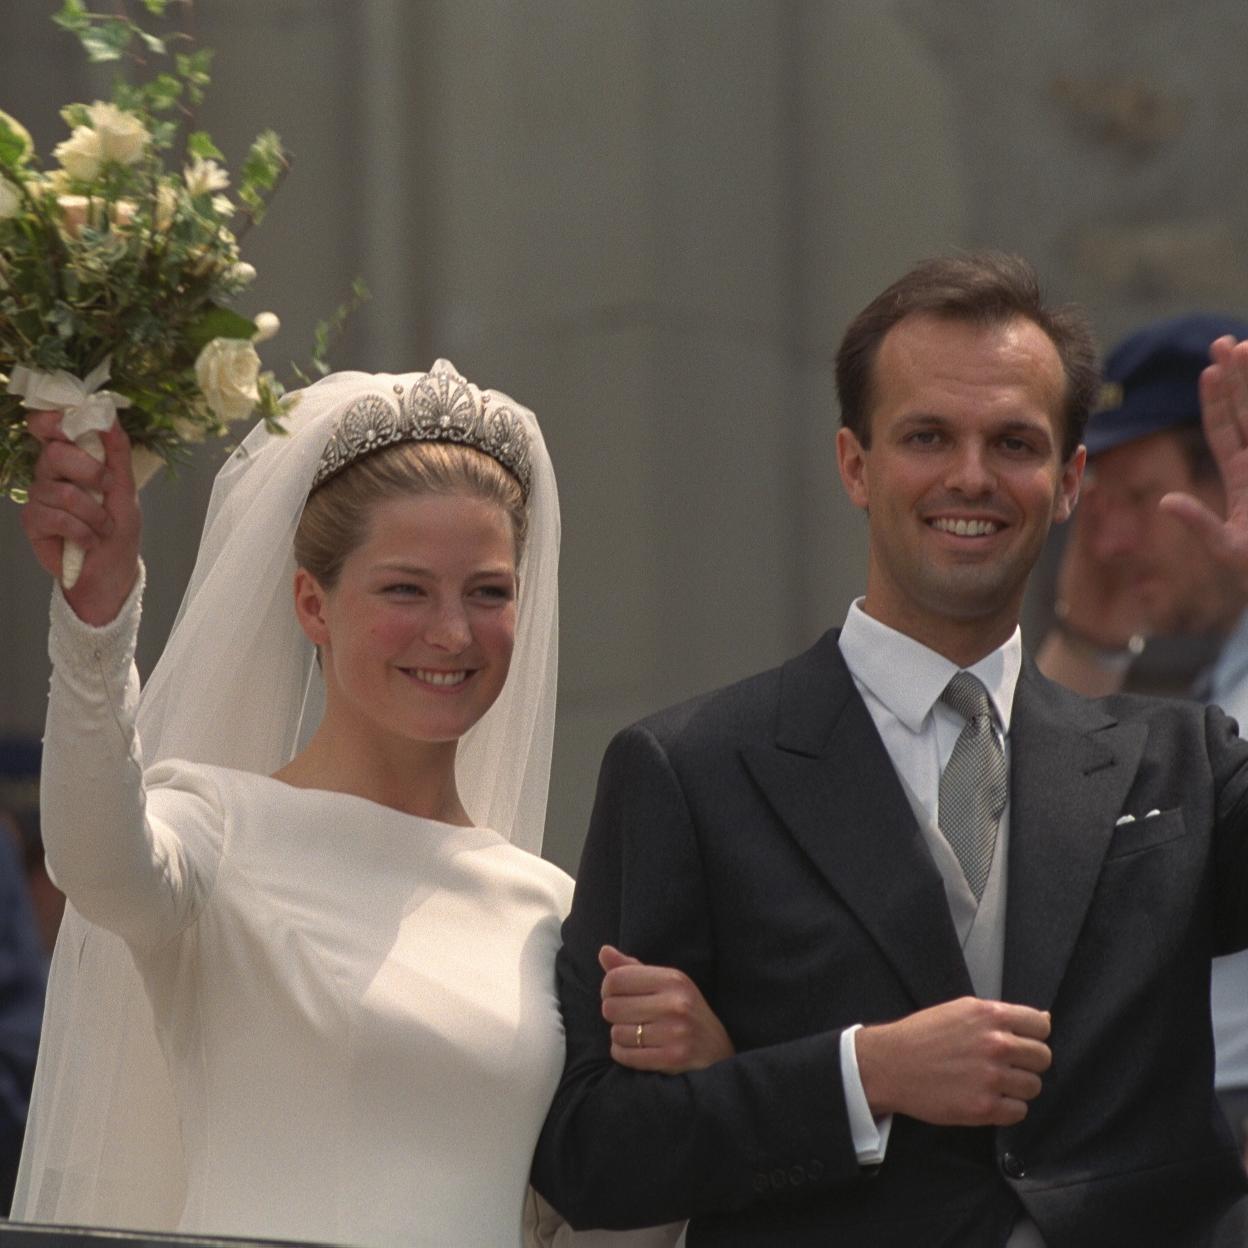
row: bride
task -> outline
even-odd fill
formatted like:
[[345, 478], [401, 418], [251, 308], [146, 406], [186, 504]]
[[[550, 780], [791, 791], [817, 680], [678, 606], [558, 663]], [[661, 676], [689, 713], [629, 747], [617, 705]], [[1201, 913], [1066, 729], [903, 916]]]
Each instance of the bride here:
[[255, 429], [219, 473], [191, 583], [167, 647], [141, 696], [132, 660], [143, 586], [139, 514], [124, 433], [111, 429], [103, 467], [62, 437], [55, 413], [33, 413], [29, 423], [43, 450], [22, 523], [43, 566], [57, 575], [63, 538], [88, 551], [73, 590], [54, 589], [50, 643], [54, 665], [46, 733], [41, 817], [50, 867], [71, 902], [54, 959], [38, 1075], [13, 1217], [22, 1219], [364, 1244], [515, 1245], [540, 1219], [527, 1179], [531, 1153], [564, 1059], [552, 966], [572, 881], [540, 857], [552, 742], [557, 646], [558, 512], [553, 472], [535, 418], [505, 395], [480, 390], [440, 360], [427, 375], [333, 374], [299, 394], [284, 437]]

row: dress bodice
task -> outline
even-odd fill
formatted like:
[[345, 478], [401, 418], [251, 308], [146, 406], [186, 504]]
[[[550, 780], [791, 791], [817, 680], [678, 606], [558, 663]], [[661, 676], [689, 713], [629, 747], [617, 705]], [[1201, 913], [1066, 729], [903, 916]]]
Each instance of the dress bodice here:
[[148, 809], [153, 826], [178, 827], [198, 869], [213, 873], [194, 919], [177, 937], [135, 951], [171, 1073], [187, 1158], [187, 1198], [180, 1229], [382, 1244], [518, 1243], [529, 1158], [562, 1065], [563, 1046], [552, 967], [571, 884], [563, 873], [485, 830], [421, 821], [355, 797], [305, 790], [238, 772], [172, 762], [148, 774]]

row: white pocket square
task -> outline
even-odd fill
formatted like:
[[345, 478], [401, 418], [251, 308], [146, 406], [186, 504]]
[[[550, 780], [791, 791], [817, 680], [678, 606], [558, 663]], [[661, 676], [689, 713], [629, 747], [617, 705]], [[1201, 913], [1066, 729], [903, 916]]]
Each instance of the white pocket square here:
[[[1131, 814], [1127, 814], [1120, 817], [1116, 820], [1115, 826], [1120, 826], [1131, 823], [1136, 822], [1136, 816]], [[1145, 820], [1159, 816], [1161, 813], [1160, 809], [1154, 808], [1141, 817]]]

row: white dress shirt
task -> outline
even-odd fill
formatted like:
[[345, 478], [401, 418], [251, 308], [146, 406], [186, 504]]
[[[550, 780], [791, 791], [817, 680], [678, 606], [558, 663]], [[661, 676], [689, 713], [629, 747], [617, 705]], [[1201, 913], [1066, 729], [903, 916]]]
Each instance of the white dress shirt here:
[[[852, 603], [838, 643], [856, 686], [874, 722], [941, 871], [958, 933], [964, 944], [971, 934], [978, 907], [952, 852], [938, 832], [940, 776], [967, 721], [939, 699], [958, 667], [944, 656], [865, 614], [859, 601]], [[854, 1040], [856, 1025], [842, 1033], [841, 1066], [853, 1141], [860, 1163], [872, 1164], [883, 1162], [892, 1116], [872, 1119], [861, 1083]], [[1007, 642], [967, 669], [982, 682], [991, 700], [1008, 765], [1009, 730], [1014, 694], [1022, 662], [1021, 634], [1017, 628]], [[1002, 815], [993, 872], [981, 905], [1004, 904], [1002, 867], [1008, 828], [1008, 806]]]

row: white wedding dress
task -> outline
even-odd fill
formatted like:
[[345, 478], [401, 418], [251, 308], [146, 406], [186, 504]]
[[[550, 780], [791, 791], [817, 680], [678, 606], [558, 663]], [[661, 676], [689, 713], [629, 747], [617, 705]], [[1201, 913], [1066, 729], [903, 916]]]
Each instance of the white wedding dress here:
[[49, 861], [56, 878], [82, 915], [126, 939], [147, 991], [180, 1125], [186, 1192], [175, 1230], [372, 1245], [519, 1245], [530, 1157], [563, 1063], [563, 1041], [552, 967], [573, 884], [561, 870], [488, 831], [420, 820], [354, 796], [293, 788], [277, 780], [225, 768], [166, 761], [141, 774], [133, 720], [138, 684], [130, 660], [138, 616], [137, 593], [119, 619], [101, 631], [82, 626], [57, 593], [51, 644], [56, 662], [49, 706], [44, 819]]

